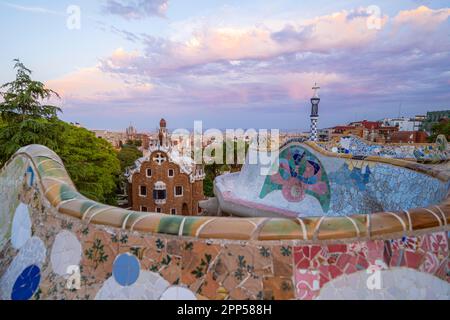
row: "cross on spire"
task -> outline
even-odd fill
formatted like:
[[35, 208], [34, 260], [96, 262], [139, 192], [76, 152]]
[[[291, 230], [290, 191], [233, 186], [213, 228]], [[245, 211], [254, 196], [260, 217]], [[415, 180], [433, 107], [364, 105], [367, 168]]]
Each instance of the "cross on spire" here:
[[319, 93], [320, 85], [319, 87], [315, 81], [314, 87], [313, 85], [312, 89], [314, 90], [314, 96], [312, 97], [317, 98], [319, 97]]
[[165, 156], [164, 158], [161, 153], [157, 153], [157, 157], [155, 157], [152, 159], [158, 163], [158, 165], [160, 165], [167, 160]]

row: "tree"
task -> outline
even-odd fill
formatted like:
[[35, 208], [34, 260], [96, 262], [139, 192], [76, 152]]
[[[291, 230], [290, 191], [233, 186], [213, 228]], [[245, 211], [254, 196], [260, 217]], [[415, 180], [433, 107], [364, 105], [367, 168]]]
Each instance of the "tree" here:
[[60, 133], [58, 129], [57, 114], [61, 109], [53, 105], [42, 104], [42, 101], [47, 100], [54, 95], [59, 97], [57, 93], [45, 87], [43, 83], [31, 79], [31, 71], [27, 68], [17, 59], [15, 59], [16, 79], [1, 86], [0, 89], [6, 89], [6, 91], [0, 91], [0, 96], [4, 99], [0, 104], [0, 118], [2, 122], [0, 126], [0, 165], [10, 158], [18, 148], [30, 144], [42, 144], [54, 149], [58, 147], [58, 140]]
[[16, 59], [14, 67], [17, 71], [16, 80], [0, 87], [8, 90], [0, 94], [4, 100], [0, 105], [0, 167], [21, 147], [31, 144], [39, 144], [44, 145], [52, 149], [61, 157], [70, 176], [80, 193], [94, 200], [111, 204], [116, 204], [115, 190], [119, 180], [120, 164], [115, 151], [110, 143], [95, 137], [95, 134], [85, 129], [70, 125], [58, 119], [57, 114], [61, 109], [55, 106], [42, 104], [42, 101], [47, 100], [53, 95], [59, 96], [56, 92], [46, 88], [41, 82], [33, 81], [30, 76], [31, 71]]
[[51, 122], [44, 119], [26, 119], [20, 122], [15, 121], [8, 123], [3, 123], [0, 127], [0, 167], [21, 147], [32, 144], [43, 144], [51, 149], [56, 150], [60, 141], [61, 135], [61, 128], [57, 122], [53, 121]]
[[[205, 174], [206, 174], [203, 185], [204, 187], [204, 194], [209, 197], [214, 197], [213, 188], [214, 181], [216, 177], [222, 174], [226, 171], [235, 172], [239, 172], [242, 168], [242, 164], [238, 164], [238, 152], [243, 150], [238, 149], [244, 147], [245, 156], [248, 153], [249, 144], [239, 145], [237, 141], [233, 141], [233, 159], [234, 159], [232, 164], [226, 164], [227, 141], [224, 141], [222, 146], [223, 148], [223, 155], [222, 164], [213, 163], [211, 164], [205, 164]], [[211, 152], [211, 156], [214, 157], [216, 149]]]
[[431, 134], [429, 138], [428, 138], [430, 142], [435, 142], [438, 135], [443, 134], [449, 141], [450, 137], [450, 120], [446, 119], [442, 119], [441, 121], [433, 125], [431, 129]]
[[54, 95], [59, 98], [58, 94], [52, 90], [45, 87], [44, 83], [37, 81], [33, 81], [31, 78], [31, 70], [27, 69], [18, 59], [14, 59], [15, 64], [13, 68], [17, 70], [15, 81], [6, 83], [0, 87], [2, 89], [8, 89], [0, 94], [4, 100], [4, 101], [0, 103], [0, 112], [3, 119], [9, 122], [18, 120], [23, 121], [28, 118], [44, 118], [49, 120], [57, 117], [57, 113], [62, 111], [60, 108], [52, 105], [42, 104], [42, 101], [50, 99]]
[[138, 140], [128, 140], [126, 141], [126, 145], [134, 146], [137, 147], [141, 147], [142, 145], [142, 140], [136, 139]]
[[208, 197], [214, 197], [213, 185], [214, 179], [212, 179], [211, 175], [207, 174], [203, 182], [203, 187], [204, 195]]
[[82, 194], [93, 200], [114, 205], [116, 204], [116, 198], [115, 194], [121, 172], [120, 165], [116, 152], [111, 144], [104, 140], [96, 137], [95, 134], [83, 128], [76, 127], [60, 121], [62, 128], [61, 141], [55, 151], [62, 159], [69, 174], [72, 180]]
[[143, 154], [136, 146], [132, 145], [124, 145], [119, 152], [117, 156], [120, 162], [121, 167], [121, 171], [123, 172], [127, 169], [125, 168], [132, 166], [137, 159], [142, 158]]
[[59, 96], [56, 92], [45, 87], [43, 83], [31, 79], [31, 71], [27, 68], [17, 59], [15, 59], [16, 79], [1, 86], [0, 89], [6, 89], [6, 91], [0, 91], [0, 96], [4, 99], [0, 104], [0, 118], [2, 122], [0, 126], [0, 164], [8, 160], [17, 149], [28, 144], [43, 144], [53, 149], [57, 147], [59, 134], [57, 121], [57, 113], [62, 110], [55, 106], [42, 104], [42, 101], [47, 100], [53, 95]]

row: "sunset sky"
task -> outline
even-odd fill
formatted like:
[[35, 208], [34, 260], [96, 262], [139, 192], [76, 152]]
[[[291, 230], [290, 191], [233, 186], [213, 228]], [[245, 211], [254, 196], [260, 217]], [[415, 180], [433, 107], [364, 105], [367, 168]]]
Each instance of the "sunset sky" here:
[[[246, 1], [192, 0], [174, 0], [28, 1], [0, 0], [0, 83], [14, 79], [13, 59], [18, 58], [33, 71], [33, 76], [61, 94], [62, 98], [58, 103], [63, 109], [62, 119], [79, 122], [88, 128], [122, 130], [132, 122], [139, 130], [154, 130], [162, 116], [166, 118], [170, 128], [191, 128], [194, 120], [203, 120], [205, 127], [228, 128], [270, 128], [308, 130], [311, 88], [317, 81], [321, 87], [320, 128], [363, 119], [373, 120], [401, 115], [411, 116], [429, 111], [450, 109], [450, 6], [448, 1], [348, 1], [251, 0]], [[81, 29], [67, 29], [67, 9], [71, 4], [80, 7]], [[381, 12], [378, 18], [371, 13], [375, 2]]]

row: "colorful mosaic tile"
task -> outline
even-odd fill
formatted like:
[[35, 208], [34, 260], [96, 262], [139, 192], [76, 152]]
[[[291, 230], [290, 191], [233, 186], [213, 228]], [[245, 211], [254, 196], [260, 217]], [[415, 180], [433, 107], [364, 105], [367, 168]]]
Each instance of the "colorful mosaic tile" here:
[[[94, 203], [74, 200], [74, 205], [55, 207], [52, 200], [71, 199], [71, 183], [65, 183], [68, 193], [57, 188], [58, 184], [46, 184], [51, 190], [49, 198], [43, 197], [38, 174], [31, 186], [24, 180], [19, 184], [13, 182], [24, 173], [31, 163], [22, 160], [18, 164], [12, 162], [7, 169], [9, 180], [5, 183], [5, 170], [0, 173], [0, 199], [9, 205], [0, 207], [3, 240], [0, 249], [0, 297], [6, 299], [161, 299], [182, 297], [192, 299], [258, 299], [375, 298], [392, 299], [397, 298], [448, 299], [450, 278], [449, 271], [449, 232], [442, 219], [447, 219], [449, 203], [445, 202], [432, 209], [436, 216], [431, 212], [417, 209], [409, 211], [410, 225], [407, 213], [377, 214], [369, 220], [353, 218], [358, 229], [370, 222], [372, 231], [387, 225], [391, 233], [382, 230], [375, 240], [367, 240], [368, 233], [349, 232], [344, 240], [333, 239], [333, 227], [345, 225], [332, 219], [324, 219], [318, 227], [319, 218], [309, 217], [298, 219], [215, 219], [214, 228], [204, 229], [210, 217], [190, 218], [189, 236], [179, 236], [180, 219], [161, 219], [160, 215], [151, 216], [151, 223], [157, 233], [129, 231], [131, 224], [120, 230], [125, 217], [122, 210]], [[11, 228], [19, 202], [28, 207], [31, 237], [25, 236], [23, 245], [17, 245], [16, 228]], [[386, 287], [373, 293], [366, 290], [367, 270], [376, 267], [386, 275]], [[80, 288], [68, 289], [68, 265], [79, 265]], [[98, 221], [109, 221], [105, 224], [88, 223], [92, 213], [101, 208], [108, 208]], [[56, 158], [56, 164], [46, 164], [47, 157], [37, 159], [38, 164], [60, 174], [60, 167]], [[200, 239], [194, 236], [200, 228], [218, 236], [213, 240]], [[232, 227], [236, 222], [244, 221], [247, 227], [239, 229], [232, 238], [220, 237], [224, 234], [232, 235]], [[114, 262], [124, 256], [132, 262], [119, 269]], [[215, 230], [222, 220], [227, 222], [227, 233], [219, 234]], [[403, 224], [399, 220], [404, 222], [407, 236], [398, 236]], [[32, 155], [38, 154], [38, 148], [31, 147]], [[327, 240], [321, 240], [322, 231], [326, 233]], [[85, 212], [88, 219], [80, 220]], [[23, 221], [18, 214], [15, 221]], [[407, 231], [411, 224], [415, 230]], [[310, 241], [315, 234], [318, 240]], [[138, 216], [129, 216], [132, 221]]]
[[330, 186], [327, 175], [319, 159], [307, 150], [298, 146], [293, 146], [281, 151], [279, 158], [279, 168], [275, 174], [266, 178], [265, 182], [260, 194], [260, 198], [264, 198], [269, 193], [275, 190], [281, 190], [285, 199], [290, 202], [298, 202], [303, 200], [306, 194], [315, 197], [320, 203], [324, 212], [328, 211], [330, 203]]

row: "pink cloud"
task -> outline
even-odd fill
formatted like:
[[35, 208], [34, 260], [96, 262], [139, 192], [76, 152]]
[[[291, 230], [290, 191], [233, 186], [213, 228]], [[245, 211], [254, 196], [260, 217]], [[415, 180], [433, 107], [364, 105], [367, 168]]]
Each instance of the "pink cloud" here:
[[450, 14], [450, 8], [439, 9], [435, 10], [429, 8], [425, 6], [421, 6], [417, 8], [412, 10], [400, 11], [394, 19], [394, 24], [411, 24], [426, 30], [433, 29], [443, 22], [449, 18]]
[[112, 101], [129, 97], [139, 94], [151, 92], [154, 88], [152, 84], [144, 82], [142, 83], [128, 83], [120, 76], [110, 73], [105, 73], [97, 67], [84, 68], [55, 79], [46, 82], [46, 86], [58, 92], [64, 100], [71, 99], [87, 101]]
[[263, 26], [232, 28], [209, 27], [198, 29], [184, 40], [155, 39], [147, 36], [143, 52], [116, 50], [96, 67], [79, 70], [47, 84], [73, 101], [100, 102], [104, 105], [113, 104], [130, 112], [140, 112], [145, 108], [152, 110], [157, 107], [184, 112], [203, 107], [220, 109], [224, 106], [241, 110], [264, 106], [276, 109], [281, 105], [297, 105], [302, 101], [307, 103], [311, 95], [311, 86], [316, 81], [325, 89], [324, 94], [342, 104], [359, 104], [358, 99], [366, 105], [366, 99], [407, 100], [416, 101], [422, 97], [424, 91], [433, 88], [437, 97], [444, 97], [442, 85], [447, 86], [448, 76], [439, 81], [440, 72], [448, 69], [448, 50], [441, 51], [450, 43], [440, 36], [447, 31], [442, 28], [432, 34], [421, 28], [410, 28], [411, 24], [417, 25], [435, 17], [441, 24], [448, 16], [448, 9], [433, 10], [423, 7], [401, 12], [393, 18], [381, 16], [381, 30], [367, 28], [367, 14], [364, 8], [353, 11], [343, 11], [300, 22], [290, 22], [276, 29]]
[[[104, 67], [125, 72], [132, 72], [142, 68], [150, 75], [157, 75], [189, 67], [221, 61], [228, 61], [252, 59], [270, 59], [285, 54], [300, 52], [329, 52], [333, 50], [357, 48], [374, 41], [379, 30], [367, 28], [367, 16], [356, 16], [353, 12], [343, 11], [301, 22], [287, 24], [280, 30], [273, 30], [263, 26], [232, 28], [221, 28], [207, 27], [194, 31], [185, 42], [148, 38], [147, 45], [147, 54], [139, 56], [134, 53], [119, 52], [120, 54], [115, 53], [103, 61]], [[386, 25], [387, 17], [383, 16], [379, 19], [382, 26]]]

